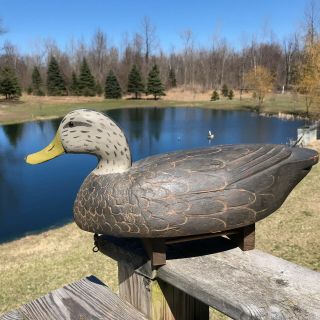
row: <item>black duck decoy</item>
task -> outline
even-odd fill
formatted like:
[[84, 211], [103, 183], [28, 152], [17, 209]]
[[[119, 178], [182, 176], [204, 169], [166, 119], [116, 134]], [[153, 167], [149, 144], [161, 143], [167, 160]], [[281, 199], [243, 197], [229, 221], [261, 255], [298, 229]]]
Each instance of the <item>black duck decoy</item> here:
[[42, 151], [28, 156], [26, 161], [31, 164], [40, 163], [51, 159], [63, 153], [88, 153], [98, 156], [98, 165], [84, 181], [77, 195], [74, 206], [74, 220], [80, 228], [90, 232], [121, 237], [160, 238], [173, 238], [217, 233], [251, 225], [267, 216], [279, 208], [293, 188], [301, 181], [318, 161], [318, 153], [310, 149], [289, 147], [284, 145], [256, 144], [250, 145], [227, 145], [168, 153], [149, 157], [132, 164], [130, 149], [123, 131], [108, 117], [101, 113], [89, 110], [82, 109], [70, 112], [62, 120], [54, 140]]

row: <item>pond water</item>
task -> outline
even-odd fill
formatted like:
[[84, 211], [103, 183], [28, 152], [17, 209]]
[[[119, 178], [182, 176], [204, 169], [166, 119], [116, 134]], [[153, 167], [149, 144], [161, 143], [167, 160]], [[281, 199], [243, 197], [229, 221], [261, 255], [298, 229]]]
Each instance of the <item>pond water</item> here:
[[[26, 155], [42, 149], [51, 141], [60, 123], [58, 119], [54, 120], [13, 125], [0, 126], [0, 242], [8, 241], [26, 234], [43, 230], [53, 226], [61, 225], [72, 220], [72, 206], [77, 192], [83, 180], [96, 165], [96, 158], [88, 155], [64, 155], [51, 161], [35, 166], [28, 165], [23, 161]], [[151, 155], [170, 151], [223, 144], [254, 143], [286, 143], [290, 139], [296, 139], [297, 128], [305, 123], [301, 120], [287, 121], [272, 117], [263, 117], [247, 111], [225, 111], [194, 108], [163, 108], [135, 109], [114, 110], [107, 112], [125, 131], [130, 145], [134, 161]], [[208, 129], [216, 135], [212, 141], [207, 140]]]

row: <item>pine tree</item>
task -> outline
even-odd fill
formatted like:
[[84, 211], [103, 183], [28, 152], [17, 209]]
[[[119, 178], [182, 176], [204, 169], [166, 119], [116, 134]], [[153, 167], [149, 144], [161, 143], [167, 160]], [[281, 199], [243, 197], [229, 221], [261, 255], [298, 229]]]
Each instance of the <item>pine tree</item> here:
[[75, 96], [79, 96], [80, 94], [79, 89], [79, 85], [77, 76], [75, 72], [73, 70], [72, 75], [71, 84], [70, 88], [71, 94]]
[[39, 70], [37, 66], [34, 66], [32, 74], [32, 93], [35, 95], [39, 96], [43, 96], [44, 94], [44, 92], [42, 88], [43, 83]]
[[108, 99], [120, 99], [122, 96], [121, 88], [117, 79], [112, 70], [111, 69], [106, 78], [105, 87], [105, 98]]
[[19, 85], [18, 80], [15, 73], [11, 68], [7, 67], [6, 67], [1, 70], [0, 77], [0, 94], [5, 95], [6, 99], [10, 99], [20, 97], [21, 95], [21, 89]]
[[58, 63], [56, 59], [52, 56], [51, 56], [48, 67], [47, 76], [47, 94], [50, 96], [58, 96], [67, 95], [67, 91], [66, 89], [65, 82], [60, 71]]
[[92, 74], [85, 58], [84, 58], [80, 69], [79, 84], [79, 86], [80, 94], [84, 96], [95, 96], [96, 94], [96, 85], [95, 80]]
[[231, 89], [228, 94], [229, 101], [230, 100], [232, 100], [234, 96], [234, 93], [232, 89]]
[[134, 93], [135, 95], [135, 99], [137, 99], [140, 94], [144, 92], [144, 84], [143, 84], [140, 71], [137, 68], [134, 64], [129, 74], [128, 81], [128, 88], [127, 92], [130, 93]]
[[214, 90], [211, 97], [211, 101], [215, 101], [220, 99], [219, 94], [216, 90]]
[[221, 92], [224, 97], [228, 97], [229, 90], [227, 85], [225, 84], [223, 84], [221, 91]]
[[155, 64], [152, 69], [149, 73], [148, 77], [147, 92], [148, 94], [152, 94], [153, 95], [155, 100], [157, 100], [158, 97], [166, 95], [165, 94], [163, 84], [161, 83], [160, 74], [159, 70], [156, 64]]
[[177, 85], [175, 73], [173, 68], [171, 68], [169, 69], [168, 80], [168, 88], [172, 88], [177, 87]]

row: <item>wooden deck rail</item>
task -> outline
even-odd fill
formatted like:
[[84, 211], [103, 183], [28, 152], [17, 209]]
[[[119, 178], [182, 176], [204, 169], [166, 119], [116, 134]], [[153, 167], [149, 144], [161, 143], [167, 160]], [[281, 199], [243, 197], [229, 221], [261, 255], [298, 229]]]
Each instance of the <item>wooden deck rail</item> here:
[[96, 243], [101, 252], [118, 261], [119, 271], [119, 289], [121, 298], [128, 301], [150, 319], [154, 320], [173, 319], [209, 319], [208, 305], [235, 319], [250, 319], [305, 320], [320, 319], [320, 273], [302, 267], [258, 250], [254, 250], [243, 252], [228, 239], [223, 237], [170, 245], [167, 251], [167, 264], [157, 269], [152, 269], [150, 262], [147, 258], [140, 240], [116, 238], [101, 236], [96, 239]]
[[23, 306], [18, 309], [0, 316], [0, 320], [98, 320], [102, 319], [107, 320], [147, 320], [143, 315], [128, 303], [122, 300], [98, 279], [93, 276], [91, 276], [56, 290]]

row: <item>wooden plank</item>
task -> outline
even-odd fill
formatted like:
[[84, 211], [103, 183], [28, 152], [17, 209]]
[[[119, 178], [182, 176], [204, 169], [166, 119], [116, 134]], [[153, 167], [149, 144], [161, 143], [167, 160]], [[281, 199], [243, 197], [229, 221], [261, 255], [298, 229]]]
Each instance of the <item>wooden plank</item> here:
[[[144, 316], [127, 302], [123, 301], [98, 279], [93, 276], [90, 276], [59, 289], [52, 292], [21, 307], [16, 311], [3, 315], [0, 319], [3, 320], [33, 319], [31, 320], [55, 319], [59, 320], [63, 319], [70, 320], [95, 319], [120, 320], [129, 320], [133, 319], [146, 320]], [[23, 316], [15, 318], [11, 316], [14, 314]]]
[[151, 298], [150, 287], [149, 285], [150, 283], [149, 279], [135, 272], [133, 268], [128, 265], [124, 263], [118, 262], [118, 273], [119, 291], [119, 295], [123, 300], [128, 302], [132, 305], [138, 310], [142, 312], [147, 318], [151, 318], [151, 309], [150, 302]]
[[147, 276], [151, 274], [192, 296], [235, 319], [298, 319], [305, 320], [320, 319], [320, 273], [302, 267], [258, 250], [242, 251], [231, 240], [222, 237], [168, 245], [167, 256], [167, 264], [159, 268], [155, 274], [148, 273], [148, 265], [143, 254], [143, 248], [139, 241], [134, 239], [122, 239], [112, 243], [112, 238], [105, 237], [103, 247], [105, 253], [112, 252], [113, 258], [119, 261], [129, 256], [135, 260], [129, 263], [136, 266], [137, 270]]
[[16, 310], [9, 312], [1, 316], [0, 317], [1, 320], [23, 320], [25, 319], [23, 314], [18, 311], [19, 310]]
[[238, 247], [230, 250], [209, 255], [168, 260], [166, 265], [158, 270], [158, 277], [176, 287], [218, 310], [235, 319], [274, 319], [315, 320], [320, 318], [320, 273], [302, 267], [258, 250], [241, 251]]
[[157, 280], [153, 280], [138, 273], [127, 264], [122, 262], [118, 262], [119, 288], [119, 292], [120, 296], [123, 300], [127, 301], [144, 314], [149, 320], [178, 320], [209, 319], [209, 307], [203, 303], [194, 298], [182, 291], [159, 279]]

